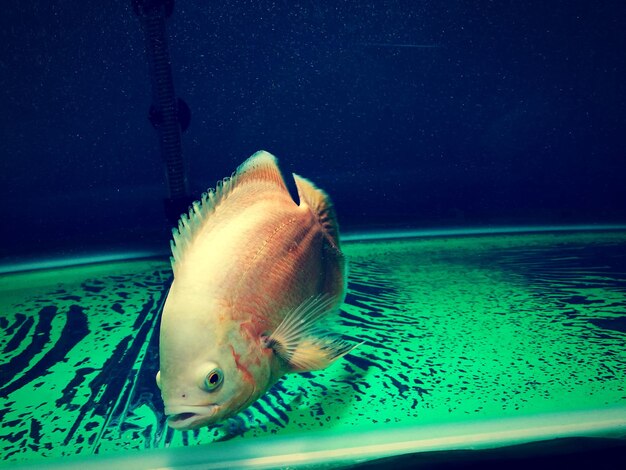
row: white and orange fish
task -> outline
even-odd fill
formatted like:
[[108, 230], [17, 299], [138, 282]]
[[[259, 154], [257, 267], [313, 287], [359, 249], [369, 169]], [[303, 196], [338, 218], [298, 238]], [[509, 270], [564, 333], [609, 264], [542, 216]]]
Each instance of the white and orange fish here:
[[335, 214], [328, 196], [309, 181], [294, 174], [300, 201], [297, 205], [288, 192], [274, 156], [261, 150], [243, 163], [231, 177], [224, 180], [194, 203], [188, 215], [183, 215], [171, 243], [174, 278], [163, 309], [160, 334], [160, 370], [157, 375], [169, 426], [182, 430], [193, 429], [221, 421], [241, 411], [253, 403], [286, 373], [322, 369], [349, 352], [354, 347], [320, 330], [319, 321], [326, 315], [336, 313], [344, 299], [346, 290], [345, 261], [341, 252]]

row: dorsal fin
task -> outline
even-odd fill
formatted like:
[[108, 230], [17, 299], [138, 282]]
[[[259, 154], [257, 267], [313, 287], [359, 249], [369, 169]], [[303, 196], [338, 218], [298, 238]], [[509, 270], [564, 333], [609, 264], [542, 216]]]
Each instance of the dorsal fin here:
[[282, 175], [278, 167], [276, 158], [268, 152], [261, 150], [254, 154], [238, 167], [234, 175], [237, 179], [236, 184], [241, 185], [253, 181], [262, 182], [277, 186], [283, 190], [287, 191]]
[[316, 216], [328, 239], [335, 248], [340, 249], [339, 242], [339, 236], [338, 225], [335, 212], [329, 196], [322, 190], [318, 188], [310, 181], [294, 173], [293, 176], [295, 180], [301, 204], [303, 200], [308, 205]]
[[188, 213], [182, 215], [176, 228], [172, 229], [173, 237], [170, 243], [172, 253], [171, 262], [172, 268], [176, 276], [176, 265], [180, 264], [186, 250], [199, 232], [204, 223], [215, 210], [232, 192], [234, 188], [253, 182], [265, 183], [269, 186], [278, 188], [287, 191], [282, 175], [277, 165], [276, 157], [265, 151], [258, 151], [237, 168], [233, 175], [217, 182], [215, 189], [210, 189], [202, 195], [199, 201], [195, 201], [190, 208]]

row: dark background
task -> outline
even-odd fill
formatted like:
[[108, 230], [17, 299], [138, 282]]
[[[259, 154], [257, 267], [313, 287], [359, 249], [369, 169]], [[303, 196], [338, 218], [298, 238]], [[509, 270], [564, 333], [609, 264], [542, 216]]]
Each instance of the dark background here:
[[[192, 124], [183, 137], [183, 150], [188, 164], [190, 188], [198, 194], [232, 171], [255, 150], [265, 149], [277, 155], [285, 172], [297, 171], [331, 193], [343, 229], [626, 222], [625, 146], [626, 136], [626, 7], [623, 1], [454, 1], [221, 1], [177, 0], [168, 28], [177, 94], [190, 105]], [[167, 192], [156, 132], [147, 120], [151, 91], [142, 33], [129, 0], [107, 1], [4, 0], [0, 24], [0, 193], [1, 255], [15, 256], [27, 253], [69, 253], [104, 247], [167, 246], [168, 232], [161, 203]]]

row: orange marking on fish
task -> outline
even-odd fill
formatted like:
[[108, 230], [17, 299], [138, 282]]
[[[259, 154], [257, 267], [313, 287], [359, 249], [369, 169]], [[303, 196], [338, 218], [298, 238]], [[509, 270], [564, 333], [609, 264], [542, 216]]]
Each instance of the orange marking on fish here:
[[[255, 344], [255, 347], [260, 347], [261, 343], [260, 339], [255, 341], [256, 338], [261, 338], [262, 330], [260, 322], [250, 321], [245, 321], [240, 324], [239, 328], [241, 333], [243, 337], [247, 337], [251, 344]], [[252, 355], [252, 363], [257, 366], [260, 365], [260, 356], [256, 355]]]
[[240, 358], [241, 356], [235, 352], [234, 348], [231, 344], [230, 346], [231, 350], [233, 358], [234, 358], [237, 369], [241, 371], [243, 375], [245, 381], [249, 382], [250, 383], [255, 383], [254, 378], [252, 374], [250, 372], [244, 365], [240, 363]]

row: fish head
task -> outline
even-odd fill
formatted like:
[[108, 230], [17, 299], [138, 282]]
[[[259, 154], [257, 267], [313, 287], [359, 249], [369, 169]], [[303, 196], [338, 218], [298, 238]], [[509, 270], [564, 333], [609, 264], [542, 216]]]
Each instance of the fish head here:
[[246, 408], [269, 388], [272, 375], [272, 367], [270, 353], [251, 340], [250, 335], [242, 335], [228, 314], [218, 314], [216, 310], [223, 312], [223, 308], [204, 301], [202, 309], [189, 301], [194, 296], [187, 296], [178, 302], [176, 294], [171, 289], [162, 314], [160, 338], [160, 370], [157, 375], [157, 383], [160, 388], [169, 427], [180, 430], [194, 429], [220, 422]]

